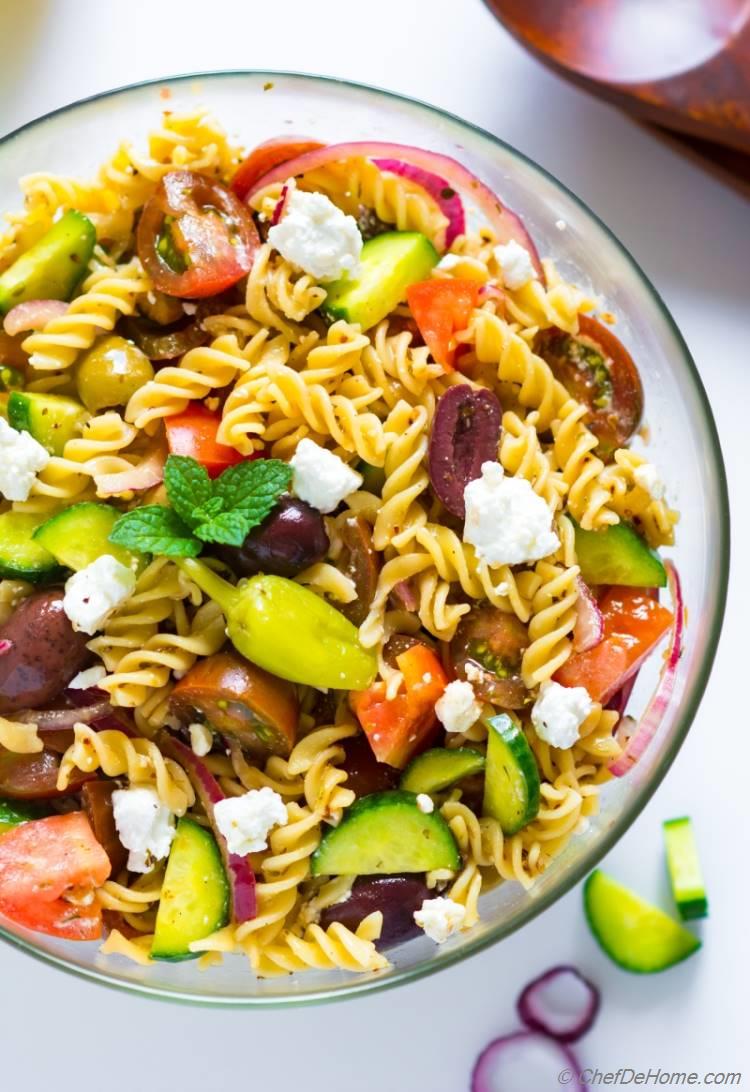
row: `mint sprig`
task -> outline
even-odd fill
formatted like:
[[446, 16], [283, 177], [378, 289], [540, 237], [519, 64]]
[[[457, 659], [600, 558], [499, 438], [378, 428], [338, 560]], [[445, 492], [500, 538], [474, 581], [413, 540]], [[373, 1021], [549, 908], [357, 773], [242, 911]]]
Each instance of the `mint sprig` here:
[[240, 547], [248, 533], [269, 515], [280, 497], [288, 488], [292, 475], [291, 467], [281, 460], [265, 459], [240, 463], [226, 470], [213, 482], [204, 467], [192, 457], [170, 455], [165, 463], [164, 482], [171, 507], [156, 505], [141, 507], [125, 514], [118, 519], [110, 536], [111, 542], [137, 551], [176, 557], [193, 557], [199, 554], [205, 541]]

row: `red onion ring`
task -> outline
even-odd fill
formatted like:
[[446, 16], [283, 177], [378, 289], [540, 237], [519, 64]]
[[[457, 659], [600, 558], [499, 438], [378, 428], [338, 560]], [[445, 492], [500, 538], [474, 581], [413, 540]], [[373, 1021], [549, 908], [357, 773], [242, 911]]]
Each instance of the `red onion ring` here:
[[163, 479], [166, 452], [160, 444], [146, 454], [140, 462], [129, 470], [110, 474], [100, 474], [94, 476], [98, 495], [104, 497], [134, 491], [141, 491], [160, 484]]
[[290, 188], [288, 184], [283, 185], [280, 196], [274, 208], [271, 221], [271, 227], [276, 226], [280, 221], [283, 215], [289, 198]]
[[15, 719], [23, 723], [36, 723], [39, 732], [50, 732], [71, 729], [78, 723], [91, 724], [112, 714], [112, 708], [108, 699], [95, 701], [94, 703], [80, 707], [64, 709], [32, 710], [26, 710], [16, 715]]
[[604, 639], [604, 621], [602, 613], [594, 596], [583, 580], [579, 576], [577, 580], [578, 598], [576, 604], [576, 621], [572, 635], [572, 647], [574, 652], [584, 652], [596, 646]]
[[521, 993], [517, 1001], [517, 1010], [521, 1021], [533, 1030], [539, 1031], [563, 1043], [575, 1042], [591, 1028], [597, 1016], [601, 1002], [600, 991], [573, 966], [561, 965], [552, 968], [528, 984]]
[[587, 1092], [580, 1078], [581, 1067], [576, 1057], [568, 1047], [557, 1040], [535, 1031], [521, 1031], [497, 1039], [490, 1043], [478, 1057], [471, 1077], [471, 1092], [546, 1092], [559, 1086], [561, 1073], [568, 1076], [569, 1080], [565, 1087], [573, 1092]]
[[406, 178], [425, 190], [438, 206], [448, 221], [445, 233], [444, 246], [448, 249], [455, 238], [465, 233], [466, 227], [463, 203], [458, 193], [450, 187], [446, 180], [431, 172], [396, 159], [375, 159], [374, 162], [379, 169]]
[[28, 301], [18, 304], [9, 311], [5, 317], [3, 325], [5, 332], [11, 337], [23, 332], [42, 329], [53, 319], [67, 312], [68, 304], [62, 301], [45, 299]]
[[8, 639], [2, 639], [0, 642], [0, 656], [5, 655], [11, 651], [13, 647], [13, 642]]

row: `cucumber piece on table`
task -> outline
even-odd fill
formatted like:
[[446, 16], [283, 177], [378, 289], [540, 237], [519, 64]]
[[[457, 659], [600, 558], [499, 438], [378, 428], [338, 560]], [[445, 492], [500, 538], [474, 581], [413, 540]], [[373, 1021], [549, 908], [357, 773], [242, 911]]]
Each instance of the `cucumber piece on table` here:
[[11, 511], [0, 515], [0, 577], [23, 580], [33, 583], [53, 582], [62, 578], [63, 570], [54, 557], [43, 545], [34, 539], [34, 533], [43, 521], [43, 516]]
[[465, 777], [481, 772], [486, 764], [482, 753], [469, 748], [461, 748], [454, 750], [436, 748], [427, 751], [418, 756], [408, 765], [401, 778], [400, 788], [417, 794], [438, 792], [449, 787]]
[[488, 732], [483, 809], [484, 814], [498, 820], [505, 835], [511, 835], [519, 831], [536, 817], [540, 804], [540, 779], [535, 756], [519, 724], [507, 714], [500, 714], [487, 719]]
[[0, 835], [16, 826], [28, 821], [42, 817], [48, 813], [37, 805], [16, 801], [0, 799]]
[[621, 968], [636, 973], [656, 973], [667, 969], [687, 958], [700, 948], [701, 942], [688, 930], [657, 907], [649, 903], [602, 871], [597, 869], [587, 878], [583, 893], [585, 914], [594, 936], [606, 954]]
[[403, 300], [410, 285], [426, 279], [440, 258], [428, 237], [418, 232], [387, 232], [367, 241], [362, 248], [359, 270], [356, 276], [346, 277], [326, 286], [327, 296], [321, 308], [330, 319], [340, 319], [359, 324], [364, 331], [377, 324]]
[[588, 585], [619, 585], [641, 587], [664, 587], [667, 583], [666, 570], [658, 554], [652, 550], [629, 524], [622, 522], [598, 531], [588, 531], [575, 524], [575, 547], [582, 578]]
[[178, 822], [167, 865], [157, 916], [151, 954], [155, 960], [176, 961], [197, 958], [198, 954], [190, 951], [190, 944], [209, 935], [227, 924], [229, 908], [229, 887], [220, 852], [212, 833], [189, 818], [182, 818]]
[[33, 536], [35, 541], [40, 544], [62, 565], [75, 571], [80, 571], [104, 554], [110, 554], [123, 564], [135, 571], [138, 566], [138, 557], [125, 548], [110, 542], [109, 537], [116, 521], [122, 513], [104, 502], [81, 502], [65, 509], [53, 516], [36, 529]]
[[426, 815], [418, 808], [415, 794], [395, 790], [368, 795], [357, 800], [347, 811], [338, 827], [329, 829], [311, 859], [312, 875], [352, 875], [391, 874], [407, 872], [425, 872], [435, 869], [457, 870], [460, 866], [460, 857], [454, 837], [446, 821], [437, 811]]
[[39, 299], [69, 300], [83, 278], [92, 255], [96, 239], [96, 230], [88, 218], [76, 210], [69, 210], [28, 250], [0, 275], [0, 315], [4, 315], [18, 303]]
[[689, 920], [706, 917], [708, 913], [708, 903], [692, 823], [688, 816], [665, 821], [663, 826], [668, 868], [672, 890], [682, 920]]
[[8, 405], [8, 417], [10, 425], [17, 430], [27, 432], [53, 455], [61, 456], [67, 441], [80, 434], [80, 427], [89, 415], [82, 405], [73, 399], [62, 396], [12, 391], [9, 396]]

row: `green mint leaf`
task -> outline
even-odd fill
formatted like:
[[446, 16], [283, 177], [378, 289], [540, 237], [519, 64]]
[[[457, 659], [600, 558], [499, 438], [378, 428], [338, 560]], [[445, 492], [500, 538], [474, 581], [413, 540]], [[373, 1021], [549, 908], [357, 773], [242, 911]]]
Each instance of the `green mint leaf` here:
[[213, 497], [204, 504], [194, 509], [192, 515], [193, 522], [197, 524], [209, 521], [224, 511], [224, 505], [221, 497]]
[[195, 534], [204, 541], [224, 544], [238, 547], [241, 546], [250, 528], [250, 524], [246, 515], [237, 511], [220, 513], [214, 518], [200, 524], [195, 528]]
[[196, 460], [187, 456], [169, 455], [165, 465], [164, 480], [168, 497], [176, 513], [191, 527], [201, 519], [195, 519], [193, 512], [212, 500], [212, 485], [206, 469]]
[[201, 545], [175, 511], [160, 505], [152, 505], [139, 508], [125, 514], [117, 520], [109, 537], [111, 542], [137, 551], [172, 557], [195, 557], [200, 553]]
[[277, 459], [260, 459], [238, 464], [225, 470], [214, 483], [214, 495], [221, 498], [226, 511], [240, 512], [248, 519], [248, 530], [260, 523], [272, 510], [281, 494], [288, 489], [292, 476], [292, 468], [286, 463]]

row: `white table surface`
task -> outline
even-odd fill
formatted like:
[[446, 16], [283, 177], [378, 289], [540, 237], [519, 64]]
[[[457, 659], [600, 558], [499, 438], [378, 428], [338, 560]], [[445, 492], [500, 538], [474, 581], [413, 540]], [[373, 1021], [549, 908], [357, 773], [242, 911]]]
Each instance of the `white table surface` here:
[[179, 71], [253, 67], [318, 72], [388, 87], [442, 106], [503, 137], [546, 167], [589, 203], [633, 251], [664, 297], [687, 339], [711, 396], [727, 461], [734, 510], [735, 574], [719, 657], [696, 723], [664, 786], [606, 862], [617, 875], [653, 896], [663, 890], [660, 825], [663, 818], [689, 812], [696, 822], [711, 898], [711, 917], [704, 927], [705, 947], [697, 957], [660, 977], [638, 978], [616, 970], [596, 948], [583, 921], [579, 889], [505, 943], [426, 981], [367, 998], [314, 1009], [250, 1012], [191, 1009], [123, 995], [64, 975], [4, 946], [0, 950], [2, 1085], [9, 1089], [158, 1089], [207, 1092], [234, 1087], [272, 1089], [459, 1092], [467, 1088], [473, 1058], [489, 1039], [516, 1026], [512, 1003], [525, 981], [556, 962], [574, 962], [601, 985], [604, 1002], [598, 1025], [579, 1047], [583, 1061], [600, 1069], [742, 1070], [750, 1084], [747, 1019], [748, 933], [748, 731], [746, 702], [736, 702], [737, 681], [747, 669], [748, 584], [738, 578], [748, 534], [748, 472], [750, 208], [744, 200], [619, 114], [560, 82], [535, 63], [496, 25], [479, 0], [382, 0], [366, 5], [357, 0], [210, 0], [0, 0], [0, 134], [48, 110], [105, 88]]

